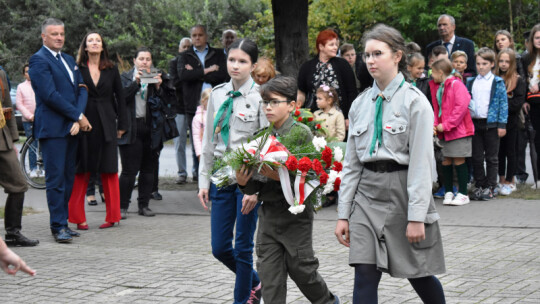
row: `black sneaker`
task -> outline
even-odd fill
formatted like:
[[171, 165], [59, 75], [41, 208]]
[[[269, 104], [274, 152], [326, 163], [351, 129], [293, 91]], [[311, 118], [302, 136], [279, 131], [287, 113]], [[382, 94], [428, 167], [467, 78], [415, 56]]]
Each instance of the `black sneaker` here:
[[492, 189], [488, 187], [488, 188], [483, 189], [481, 196], [481, 200], [486, 201], [493, 199], [493, 193]]
[[469, 196], [471, 200], [475, 200], [478, 201], [483, 199], [481, 199], [482, 197], [483, 189], [480, 187], [476, 187]]
[[152, 193], [151, 194], [151, 199], [156, 200], [162, 200], [163, 198], [161, 194], [157, 191]]

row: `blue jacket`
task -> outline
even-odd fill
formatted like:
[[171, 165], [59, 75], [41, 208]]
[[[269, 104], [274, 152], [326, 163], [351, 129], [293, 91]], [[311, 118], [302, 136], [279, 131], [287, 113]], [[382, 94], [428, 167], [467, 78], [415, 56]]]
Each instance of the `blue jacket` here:
[[[487, 128], [495, 128], [505, 129], [507, 121], [508, 115], [508, 102], [505, 83], [501, 77], [494, 75], [494, 76], [490, 93], [490, 101], [488, 109], [487, 124]], [[467, 79], [467, 88], [473, 99], [472, 88], [476, 77], [471, 77]]]
[[29, 67], [29, 74], [31, 79], [32, 87], [35, 93], [36, 105], [33, 135], [37, 138], [58, 138], [68, 136], [73, 123], [78, 121], [80, 114], [84, 113], [86, 106], [88, 93], [80, 72], [73, 58], [67, 54], [61, 53], [61, 55], [68, 65], [73, 74], [74, 82], [72, 82], [68, 73], [63, 63], [55, 58], [47, 48], [43, 47], [30, 58]]

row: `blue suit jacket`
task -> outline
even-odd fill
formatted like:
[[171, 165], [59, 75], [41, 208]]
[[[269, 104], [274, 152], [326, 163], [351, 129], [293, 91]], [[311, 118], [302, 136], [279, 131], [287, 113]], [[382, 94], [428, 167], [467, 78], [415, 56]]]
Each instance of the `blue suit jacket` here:
[[67, 136], [74, 122], [78, 121], [80, 114], [84, 112], [86, 106], [88, 93], [86, 88], [78, 85], [85, 85], [82, 77], [73, 57], [63, 53], [61, 55], [70, 68], [73, 74], [74, 82], [72, 82], [68, 73], [63, 63], [55, 58], [47, 48], [43, 47], [30, 58], [29, 67], [29, 73], [33, 89], [35, 93], [36, 105], [33, 135], [37, 138], [55, 138]]
[[[467, 63], [467, 67], [465, 71], [467, 73], [472, 73], [473, 76], [477, 75], [476, 68], [474, 42], [466, 38], [455, 36], [455, 40], [452, 49], [452, 53], [458, 50], [462, 51], [466, 53], [468, 58]], [[439, 45], [443, 45], [442, 40], [438, 40], [433, 42], [427, 45], [425, 50], [426, 68], [427, 66], [428, 58], [428, 54], [430, 54], [435, 46]], [[449, 53], [449, 58], [451, 58], [450, 55]]]

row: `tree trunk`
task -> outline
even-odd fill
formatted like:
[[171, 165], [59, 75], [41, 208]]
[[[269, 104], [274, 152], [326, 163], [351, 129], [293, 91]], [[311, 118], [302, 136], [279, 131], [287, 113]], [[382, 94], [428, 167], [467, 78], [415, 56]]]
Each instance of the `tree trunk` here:
[[274, 26], [275, 42], [277, 70], [284, 75], [296, 77], [301, 64], [308, 60], [309, 50], [307, 25], [308, 13], [308, 0], [272, 0], [272, 6], [274, 21]]

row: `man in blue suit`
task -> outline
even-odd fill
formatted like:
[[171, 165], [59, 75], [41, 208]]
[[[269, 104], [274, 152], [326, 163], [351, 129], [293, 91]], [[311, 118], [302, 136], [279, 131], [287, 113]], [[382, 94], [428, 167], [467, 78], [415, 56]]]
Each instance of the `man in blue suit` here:
[[428, 44], [425, 50], [426, 66], [427, 64], [429, 55], [435, 46], [442, 45], [446, 47], [448, 51], [449, 59], [450, 59], [452, 53], [458, 50], [465, 52], [468, 58], [465, 73], [472, 73], [473, 76], [476, 75], [476, 71], [474, 42], [466, 38], [455, 36], [455, 20], [452, 16], [445, 14], [439, 16], [437, 23], [439, 36], [441, 39]]
[[76, 164], [77, 141], [75, 137], [79, 131], [91, 131], [91, 126], [84, 115], [87, 99], [87, 89], [73, 57], [61, 52], [65, 39], [63, 22], [57, 19], [49, 18], [41, 25], [43, 47], [30, 58], [29, 71], [36, 100], [36, 105], [34, 125], [34, 135], [39, 141], [42, 152], [45, 167], [46, 193], [50, 216], [50, 223], [51, 231], [56, 241], [60, 243], [70, 243], [73, 236], [80, 236], [77, 232], [71, 230], [67, 225], [68, 213], [68, 203], [71, 193], [74, 179]]

